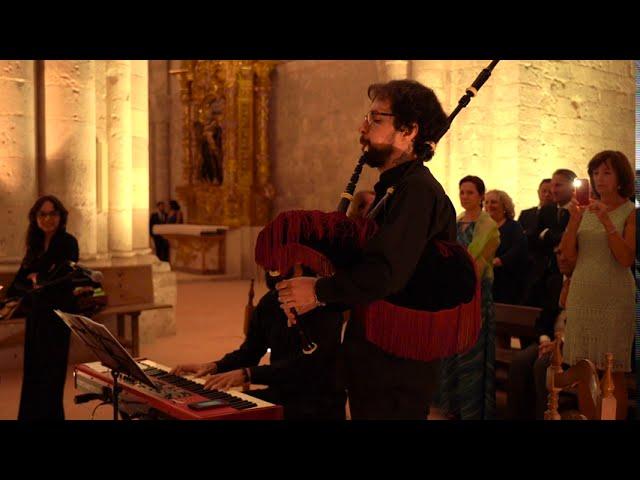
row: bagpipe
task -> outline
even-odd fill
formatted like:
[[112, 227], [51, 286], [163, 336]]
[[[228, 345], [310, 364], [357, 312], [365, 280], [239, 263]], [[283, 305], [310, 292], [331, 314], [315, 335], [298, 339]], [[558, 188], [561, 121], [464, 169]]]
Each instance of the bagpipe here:
[[[442, 358], [467, 351], [477, 340], [481, 324], [480, 280], [477, 276], [474, 261], [464, 247], [455, 242], [436, 239], [428, 242], [414, 273], [401, 291], [371, 303], [352, 306], [352, 321], [363, 322], [367, 340], [389, 353], [399, 357], [425, 361]], [[349, 218], [346, 214], [368, 154], [367, 150], [359, 159], [335, 212], [294, 210], [281, 213], [260, 232], [256, 243], [255, 262], [276, 277], [285, 278], [297, 263], [308, 268], [320, 276], [331, 276], [339, 269], [347, 269], [362, 259], [365, 246], [378, 230], [377, 216], [393, 201], [393, 193], [402, 187], [403, 177], [374, 204], [366, 218]], [[433, 141], [434, 146], [449, 129], [453, 120], [487, 80], [498, 61], [496, 60], [483, 70], [465, 93], [441, 130]]]

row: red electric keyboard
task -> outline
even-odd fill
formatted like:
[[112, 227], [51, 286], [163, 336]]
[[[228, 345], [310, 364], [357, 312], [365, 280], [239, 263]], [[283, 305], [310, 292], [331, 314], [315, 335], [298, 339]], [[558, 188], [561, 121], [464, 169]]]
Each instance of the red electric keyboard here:
[[[119, 380], [119, 410], [132, 418], [183, 419], [190, 420], [282, 420], [282, 407], [262, 400], [239, 391], [204, 390], [205, 379], [188, 376], [183, 377], [169, 374], [170, 368], [147, 359], [137, 360], [138, 365], [160, 390], [155, 390], [133, 378], [121, 376]], [[113, 380], [110, 369], [99, 362], [93, 362], [77, 365], [74, 370], [74, 381], [76, 389], [89, 393], [100, 394], [113, 387]], [[220, 400], [223, 405], [203, 410], [194, 410], [187, 405], [207, 400]]]

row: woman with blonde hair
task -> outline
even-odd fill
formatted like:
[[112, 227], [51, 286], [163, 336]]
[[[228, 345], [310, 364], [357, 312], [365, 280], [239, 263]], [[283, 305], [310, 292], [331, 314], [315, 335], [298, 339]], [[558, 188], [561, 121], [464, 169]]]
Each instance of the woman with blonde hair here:
[[527, 238], [520, 224], [514, 220], [515, 212], [513, 201], [507, 193], [501, 190], [490, 190], [485, 195], [485, 210], [497, 224], [500, 234], [500, 244], [493, 260], [494, 273], [493, 292], [493, 302], [512, 304], [521, 304], [523, 300], [524, 290], [528, 264], [528, 243]]

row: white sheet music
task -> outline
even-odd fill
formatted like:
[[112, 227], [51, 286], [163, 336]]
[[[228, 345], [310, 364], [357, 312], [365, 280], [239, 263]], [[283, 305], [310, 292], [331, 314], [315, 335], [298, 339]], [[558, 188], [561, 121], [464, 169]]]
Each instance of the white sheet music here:
[[150, 386], [154, 385], [152, 381], [143, 371], [138, 364], [105, 326], [81, 315], [71, 314], [57, 310], [53, 310], [69, 327], [93, 352], [102, 363], [111, 369], [134, 377], [142, 382]]

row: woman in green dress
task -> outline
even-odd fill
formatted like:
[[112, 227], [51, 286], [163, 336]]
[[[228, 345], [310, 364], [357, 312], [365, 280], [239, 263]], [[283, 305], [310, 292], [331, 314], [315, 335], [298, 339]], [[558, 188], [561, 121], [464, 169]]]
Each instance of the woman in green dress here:
[[634, 205], [629, 199], [634, 193], [633, 171], [627, 158], [623, 153], [615, 151], [604, 151], [595, 155], [587, 166], [592, 188], [592, 198], [588, 206], [579, 206], [575, 198], [569, 206], [570, 220], [559, 247], [571, 262], [575, 262], [566, 307], [567, 317], [562, 358], [571, 366], [581, 359], [589, 359], [600, 371], [606, 368], [605, 354], [612, 353], [614, 358], [613, 375], [618, 419], [626, 418], [628, 398], [624, 373], [631, 371], [632, 347], [634, 339], [635, 303], [635, 284], [631, 268], [634, 264], [636, 243], [636, 217]]
[[495, 315], [492, 294], [493, 272], [493, 260], [500, 241], [498, 226], [482, 208], [485, 189], [484, 182], [477, 176], [467, 176], [459, 181], [460, 201], [465, 211], [457, 217], [457, 241], [466, 247], [476, 263], [476, 270], [481, 283], [481, 294], [482, 324], [477, 343], [465, 354], [458, 354], [443, 360], [439, 404], [445, 415], [453, 419], [495, 419]]

